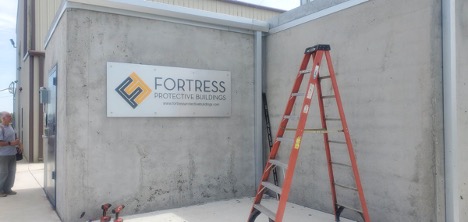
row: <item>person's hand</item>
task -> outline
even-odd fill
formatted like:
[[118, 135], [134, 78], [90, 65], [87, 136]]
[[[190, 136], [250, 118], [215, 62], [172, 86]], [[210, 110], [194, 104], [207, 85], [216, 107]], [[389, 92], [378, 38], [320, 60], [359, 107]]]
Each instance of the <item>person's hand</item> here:
[[10, 142], [12, 143], [10, 144], [15, 146], [20, 144], [20, 140], [18, 139], [14, 140], [16, 141]]
[[21, 142], [19, 142], [17, 147], [19, 148], [21, 154], [23, 151], [23, 146]]

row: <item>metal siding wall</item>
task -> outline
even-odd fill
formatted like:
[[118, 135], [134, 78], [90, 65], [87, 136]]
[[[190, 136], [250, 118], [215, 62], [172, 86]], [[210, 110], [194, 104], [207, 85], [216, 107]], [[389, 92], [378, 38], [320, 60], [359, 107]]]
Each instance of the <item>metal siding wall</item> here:
[[47, 19], [47, 14], [42, 12], [47, 11], [47, 1], [37, 1], [36, 4], [37, 8], [36, 9], [36, 23], [38, 28], [35, 30], [37, 31], [36, 38], [36, 46], [35, 50], [41, 50], [45, 47], [43, 47], [43, 42], [44, 36], [47, 31], [47, 29], [46, 31], [47, 25], [46, 26], [45, 22]]
[[272, 17], [281, 14], [278, 12], [272, 11], [264, 9], [256, 8], [243, 5], [239, 5], [233, 4], [226, 2], [214, 0], [196, 0], [198, 1], [190, 0], [147, 0], [150, 1], [175, 5], [185, 7], [198, 9], [208, 11], [231, 15], [236, 16], [250, 18], [263, 21], [267, 20]]
[[44, 50], [44, 42], [49, 29], [52, 22], [54, 18], [61, 3], [61, 0], [50, 0], [48, 1], [37, 1], [36, 4], [36, 22], [38, 29], [35, 31], [37, 31], [36, 38], [36, 49], [34, 50], [38, 50], [40, 51]]
[[[29, 55], [21, 66], [23, 68], [20, 74], [25, 81], [21, 81], [23, 88], [21, 103], [17, 104], [26, 112], [32, 111], [33, 115], [31, 116], [27, 114], [23, 116], [22, 122], [26, 124], [22, 130], [23, 140], [25, 147], [33, 147], [33, 155], [31, 155], [29, 150], [25, 153], [30, 162], [37, 162], [38, 161], [41, 139], [40, 141], [41, 133], [40, 110], [41, 109], [37, 95], [37, 91], [41, 85], [42, 81], [40, 74], [41, 72], [40, 61], [39, 57]], [[60, 0], [50, 0], [48, 1], [35, 1], [34, 17], [35, 23], [35, 33], [28, 33], [28, 39], [34, 36], [34, 39], [29, 39], [35, 44], [25, 45], [21, 46], [28, 50], [44, 51], [44, 41], [51, 23], [61, 2]], [[29, 70], [32, 70], [33, 78], [33, 82], [30, 82], [30, 74]], [[28, 11], [28, 16], [32, 15], [31, 8]], [[24, 32], [22, 28], [19, 28], [20, 32]], [[29, 93], [32, 89], [33, 93]], [[31, 118], [33, 122], [29, 122]], [[28, 129], [32, 129], [32, 131], [26, 130]], [[24, 16], [18, 16], [21, 18]], [[32, 31], [30, 28], [28, 31]], [[31, 64], [35, 64], [32, 67]]]

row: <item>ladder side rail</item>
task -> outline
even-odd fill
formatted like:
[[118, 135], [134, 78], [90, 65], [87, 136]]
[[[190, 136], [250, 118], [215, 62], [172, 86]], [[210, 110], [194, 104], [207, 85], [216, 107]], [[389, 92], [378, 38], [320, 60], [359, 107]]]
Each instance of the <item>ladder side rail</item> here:
[[[288, 101], [287, 105], [283, 114], [282, 119], [277, 131], [276, 138], [281, 137], [283, 136], [289, 119], [284, 117], [291, 114], [294, 104], [296, 100], [296, 96], [291, 95], [298, 92], [302, 82], [304, 75], [300, 74], [300, 70], [302, 70], [306, 69], [310, 59], [311, 55], [309, 54], [305, 54], [299, 70], [289, 98]], [[270, 159], [275, 159], [279, 146], [280, 141], [274, 141], [274, 144], [271, 152], [270, 153]]]
[[331, 57], [329, 51], [326, 51], [325, 54], [329, 71], [330, 73], [333, 89], [335, 95], [338, 108], [340, 117], [342, 121], [342, 124], [347, 145], [353, 172], [357, 188], [365, 222], [370, 222], [370, 219], [364, 195], [356, 161], [354, 151], [351, 140], [342, 104], [341, 97], [339, 92], [335, 73], [331, 61]]
[[[335, 183], [333, 170], [331, 154], [330, 150], [328, 133], [324, 133], [323, 135], [324, 145], [326, 155], [328, 171], [331, 190], [333, 206], [333, 210], [335, 217], [336, 220], [339, 221], [339, 217], [337, 213], [337, 200], [336, 189], [334, 183]], [[322, 127], [324, 129], [328, 129], [325, 117], [325, 112], [324, 103], [322, 97], [322, 91], [320, 79], [319, 80], [320, 73], [318, 73], [317, 90], [317, 96], [319, 105], [320, 115]]]
[[[316, 76], [313, 74], [311, 74], [308, 83], [306, 91], [306, 95], [303, 102], [300, 116], [299, 121], [291, 150], [288, 166], [283, 184], [282, 190], [282, 194], [278, 205], [278, 209], [276, 215], [275, 222], [282, 222], [286, 205], [288, 198], [294, 172], [299, 151], [303, 133], [304, 133], [304, 129], [310, 109], [311, 100], [315, 87], [317, 80]], [[314, 57], [312, 69], [313, 71], [312, 73], [318, 72], [319, 66], [321, 62], [323, 55], [323, 51], [318, 50]], [[305, 67], [301, 67], [301, 70], [305, 69]]]
[[[264, 186], [260, 183], [255, 197], [254, 204], [259, 204], [263, 195], [264, 191], [265, 191]], [[265, 181], [268, 179], [270, 171], [274, 166], [269, 162], [267, 162], [262, 176], [262, 180], [260, 181]], [[253, 206], [251, 211], [252, 213], [254, 209]]]
[[[292, 111], [296, 98], [296, 96], [293, 96], [292, 93], [297, 93], [301, 85], [304, 75], [301, 74], [300, 71], [306, 69], [310, 59], [311, 55], [309, 54], [305, 54], [301, 63], [301, 65], [296, 77], [295, 83], [294, 84], [286, 107], [280, 124], [278, 129], [274, 143], [269, 156], [269, 159], [275, 159], [280, 145], [280, 141], [276, 140], [277, 137], [282, 137], [284, 133], [289, 119], [285, 118], [286, 115], [290, 115]], [[255, 210], [254, 205], [260, 203], [263, 195], [266, 190], [260, 182], [255, 198], [254, 203], [251, 209], [250, 214], [251, 216]], [[268, 180], [269, 174], [272, 168], [272, 164], [268, 161], [267, 161], [263, 175], [261, 181], [265, 181]], [[281, 196], [280, 199], [281, 201]]]
[[[293, 105], [294, 105], [296, 97], [292, 96], [292, 92], [289, 98], [287, 106], [285, 110], [285, 113], [283, 114], [281, 122], [276, 135], [276, 138], [281, 137], [283, 136], [289, 119], [285, 118], [284, 117], [292, 112]], [[275, 140], [272, 147], [270, 152], [269, 159], [275, 159], [281, 142], [275, 139]], [[261, 181], [267, 181], [269, 176], [270, 172], [270, 171], [273, 167], [271, 163], [267, 161], [262, 177]], [[256, 204], [260, 203], [262, 197], [265, 190], [263, 186], [263, 185], [260, 184], [258, 188], [254, 204]], [[293, 92], [296, 87], [300, 87], [300, 86], [303, 76], [298, 74], [295, 83], [293, 87]], [[252, 206], [252, 213], [254, 209]]]

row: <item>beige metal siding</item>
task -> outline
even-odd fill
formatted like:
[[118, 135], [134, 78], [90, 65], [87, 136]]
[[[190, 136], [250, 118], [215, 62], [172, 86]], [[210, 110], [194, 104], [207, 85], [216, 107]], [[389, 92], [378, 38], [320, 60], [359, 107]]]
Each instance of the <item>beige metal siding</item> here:
[[[18, 127], [25, 150], [26, 159], [31, 162], [37, 162], [42, 155], [40, 155], [42, 142], [41, 134], [42, 122], [41, 110], [42, 108], [39, 104], [39, 98], [37, 94], [42, 83], [41, 51], [44, 51], [44, 40], [57, 11], [61, 3], [61, 0], [33, 1], [19, 0], [18, 5], [17, 38], [18, 49], [20, 52], [17, 59], [20, 68], [17, 75], [18, 83], [18, 91], [16, 97], [17, 101], [14, 109], [18, 112], [16, 116]], [[25, 12], [24, 5], [28, 6]]]
[[252, 7], [251, 6], [215, 0], [146, 0], [149, 1], [163, 3], [168, 4], [185, 7], [197, 9], [219, 13], [248, 18], [265, 21], [276, 15], [281, 14], [281, 11], [270, 10], [262, 7], [258, 8]]
[[[225, 14], [242, 17], [265, 21], [281, 13], [281, 11], [270, 10], [262, 7], [258, 8], [246, 5], [238, 4], [216, 0], [146, 0], [149, 1], [156, 2], [191, 8]], [[62, 0], [48, 0], [46, 1], [36, 1], [36, 11], [35, 15], [36, 23], [36, 37], [35, 42], [36, 46], [34, 50], [44, 50], [44, 42], [51, 24], [61, 4]]]
[[61, 3], [61, 0], [50, 0], [46, 1], [36, 1], [36, 25], [37, 29], [36, 40], [36, 50], [44, 50], [44, 42], [51, 24], [58, 10]]

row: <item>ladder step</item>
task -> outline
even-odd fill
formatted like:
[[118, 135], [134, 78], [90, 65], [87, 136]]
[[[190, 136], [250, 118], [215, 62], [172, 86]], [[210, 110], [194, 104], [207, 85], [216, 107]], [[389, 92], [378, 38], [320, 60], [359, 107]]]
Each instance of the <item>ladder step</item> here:
[[284, 118], [286, 119], [295, 120], [299, 120], [300, 116], [290, 115], [285, 115]]
[[270, 159], [269, 162], [274, 165], [277, 166], [284, 168], [282, 169], [287, 169], [288, 165], [287, 167], [287, 164], [284, 163], [274, 159]]
[[319, 80], [331, 78], [331, 76], [321, 76], [320, 75]]
[[262, 205], [260, 204], [254, 204], [254, 208], [258, 210], [262, 213], [264, 214], [271, 219], [274, 220], [276, 219], [276, 214]]
[[344, 204], [337, 203], [337, 205], [343, 207], [347, 209], [352, 210], [354, 211], [362, 214], [363, 213], [362, 210], [355, 209], [355, 208], [343, 205]]
[[273, 191], [278, 194], [281, 194], [282, 189], [279, 187], [269, 182], [264, 181], [264, 182], [261, 183], [262, 185], [272, 191]]
[[348, 164], [335, 162], [331, 162], [332, 164], [341, 166], [352, 167], [352, 166]]
[[298, 96], [305, 96], [305, 93], [293, 93], [290, 95], [295, 96], [297, 97]]
[[341, 121], [341, 119], [339, 118], [325, 118], [325, 120], [330, 121]]
[[[329, 130], [321, 128], [322, 129], [304, 129], [304, 132], [315, 133], [323, 133], [321, 134], [328, 133], [337, 133], [344, 132], [344, 130], [340, 129], [333, 129]], [[286, 131], [295, 131], [298, 129], [294, 128], [285, 128]], [[331, 142], [330, 140], [329, 142]]]
[[340, 141], [336, 141], [330, 140], [327, 142], [331, 143], [340, 144], [346, 144], [346, 142]]
[[335, 98], [335, 95], [325, 95], [327, 96], [322, 96], [323, 99], [326, 99]]
[[325, 129], [321, 128], [323, 129], [304, 129], [304, 132], [317, 133], [334, 133], [345, 132], [341, 129], [330, 129], [332, 130]]
[[340, 184], [335, 182], [334, 184], [336, 184], [334, 185], [342, 188], [349, 189], [357, 191], [357, 188], [352, 187]]
[[277, 137], [276, 140], [282, 142], [291, 142], [291, 143], [295, 141], [291, 138], [289, 138]]
[[299, 74], [307, 74], [311, 73], [312, 70], [310, 69], [308, 70], [301, 70], [300, 69]]

